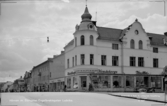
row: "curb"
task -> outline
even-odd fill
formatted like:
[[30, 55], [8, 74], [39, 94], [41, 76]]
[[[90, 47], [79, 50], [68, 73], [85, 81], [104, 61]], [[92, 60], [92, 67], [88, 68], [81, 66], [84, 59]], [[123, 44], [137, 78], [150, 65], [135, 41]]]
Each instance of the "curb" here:
[[149, 101], [161, 103], [167, 103], [167, 102], [163, 101], [155, 100], [150, 99], [146, 99], [134, 97], [122, 96], [120, 95], [108, 94], [109, 95], [120, 97], [128, 98], [141, 100]]

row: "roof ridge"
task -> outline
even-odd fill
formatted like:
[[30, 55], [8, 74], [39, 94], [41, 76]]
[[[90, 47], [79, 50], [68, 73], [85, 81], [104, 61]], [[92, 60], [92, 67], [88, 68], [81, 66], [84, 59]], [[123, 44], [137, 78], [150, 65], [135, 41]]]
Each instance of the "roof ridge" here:
[[110, 29], [114, 29], [123, 30], [125, 29], [121, 29], [115, 28], [106, 27], [96, 26], [98, 27]]

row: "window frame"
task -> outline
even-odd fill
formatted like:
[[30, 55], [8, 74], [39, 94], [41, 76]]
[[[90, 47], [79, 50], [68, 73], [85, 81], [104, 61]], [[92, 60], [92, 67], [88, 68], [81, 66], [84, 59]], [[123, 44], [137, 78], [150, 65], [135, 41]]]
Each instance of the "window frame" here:
[[115, 43], [112, 44], [112, 49], [115, 50], [119, 50], [119, 45]]
[[130, 43], [130, 47], [131, 49], [135, 49], [135, 43], [134, 39], [131, 39]]
[[93, 35], [90, 35], [90, 45], [94, 45], [94, 39]]
[[[136, 65], [136, 57], [132, 56], [130, 58], [130, 66], [135, 67]], [[131, 63], [132, 61], [132, 65]], [[131, 59], [132, 59], [132, 60], [131, 61]], [[133, 59], [134, 59], [134, 60], [133, 61]]]
[[138, 67], [144, 67], [144, 57], [138, 57]]
[[101, 55], [101, 64], [102, 66], [106, 66], [107, 64], [107, 56], [105, 55]]
[[[119, 66], [119, 56], [112, 56], [112, 66]], [[116, 64], [115, 65], [115, 63], [116, 63]]]
[[153, 68], [158, 68], [159, 66], [159, 59], [157, 58], [153, 58]]
[[139, 49], [143, 49], [143, 44], [142, 40], [139, 40]]
[[80, 60], [81, 58], [81, 63], [79, 64], [84, 65], [85, 63], [85, 54], [81, 54], [80, 57], [81, 55]]
[[158, 47], [153, 47], [153, 53], [158, 53]]
[[84, 35], [81, 35], [80, 40], [81, 47], [83, 45], [85, 45], [85, 39]]
[[90, 65], [94, 65], [94, 54], [90, 54]]

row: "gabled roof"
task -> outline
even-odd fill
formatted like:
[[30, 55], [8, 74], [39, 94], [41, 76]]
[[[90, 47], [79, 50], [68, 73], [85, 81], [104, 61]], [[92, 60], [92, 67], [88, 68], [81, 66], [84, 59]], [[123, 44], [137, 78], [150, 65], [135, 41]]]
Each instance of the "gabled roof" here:
[[[104, 40], [119, 41], [120, 37], [124, 36], [125, 31], [126, 33], [127, 28], [123, 29], [124, 30], [120, 29], [112, 28], [101, 27], [97, 26], [97, 30], [99, 35], [98, 39], [103, 40]], [[160, 34], [148, 33], [146, 32], [148, 36], [148, 37], [152, 37], [151, 44], [151, 45], [158, 46], [165, 46], [163, 40], [164, 37], [165, 39], [165, 36]], [[72, 45], [73, 45], [74, 41], [74, 39], [70, 41], [65, 47]]]
[[152, 37], [151, 44], [152, 45], [161, 46], [165, 46], [163, 40], [165, 37], [164, 35], [156, 34], [152, 33], [148, 33], [146, 34], [150, 37]]
[[119, 41], [119, 37], [120, 37], [123, 30], [119, 29], [112, 28], [98, 27], [97, 25], [97, 30], [99, 35], [98, 39], [105, 40], [114, 40]]

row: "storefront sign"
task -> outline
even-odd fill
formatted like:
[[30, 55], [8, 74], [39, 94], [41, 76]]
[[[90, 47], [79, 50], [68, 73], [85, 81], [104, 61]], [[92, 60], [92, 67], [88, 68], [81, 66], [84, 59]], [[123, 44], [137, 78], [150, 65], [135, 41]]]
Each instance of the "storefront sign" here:
[[68, 75], [75, 75], [77, 73], [75, 72], [68, 72]]

